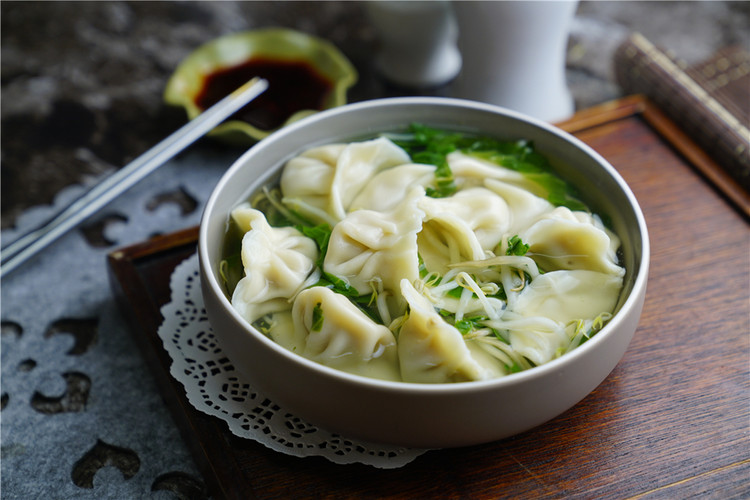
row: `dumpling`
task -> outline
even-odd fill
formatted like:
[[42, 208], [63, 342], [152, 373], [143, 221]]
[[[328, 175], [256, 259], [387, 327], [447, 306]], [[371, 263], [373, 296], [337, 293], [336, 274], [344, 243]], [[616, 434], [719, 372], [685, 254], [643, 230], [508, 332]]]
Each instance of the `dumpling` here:
[[622, 285], [622, 277], [610, 274], [586, 270], [560, 270], [539, 275], [523, 288], [513, 306], [513, 311], [525, 317], [543, 316], [564, 324], [580, 319], [594, 318], [604, 312], [612, 312], [618, 299]]
[[506, 330], [513, 349], [538, 365], [545, 363], [553, 359], [563, 350], [568, 347], [570, 340], [566, 331], [566, 326], [575, 321], [592, 319], [604, 313], [612, 312], [619, 296], [623, 278], [609, 274], [585, 270], [561, 270], [538, 275], [519, 292], [500, 321], [488, 322], [488, 325], [499, 330]]
[[486, 179], [493, 179], [503, 181], [524, 189], [540, 197], [546, 197], [546, 191], [543, 187], [520, 172], [499, 165], [493, 162], [460, 152], [454, 152], [448, 155], [446, 159], [452, 171], [454, 179], [459, 189], [463, 189], [483, 185]]
[[542, 217], [521, 234], [522, 240], [529, 245], [528, 253], [544, 270], [579, 269], [601, 272], [623, 277], [625, 270], [618, 265], [616, 252], [620, 244], [619, 238], [613, 233], [605, 228], [598, 219], [585, 212], [573, 212], [565, 207], [559, 207]]
[[370, 294], [378, 285], [376, 281], [380, 281], [384, 291], [389, 292], [391, 297], [396, 299], [396, 303], [391, 305], [394, 317], [398, 316], [405, 305], [398, 294], [401, 279], [415, 280], [419, 278], [419, 262], [417, 244], [417, 233], [421, 230], [424, 212], [417, 207], [418, 200], [424, 197], [424, 189], [415, 185], [408, 196], [393, 210], [386, 212], [367, 210], [358, 210], [349, 214], [333, 228], [323, 266], [324, 271], [335, 275], [345, 280], [362, 295]]
[[382, 137], [374, 140], [344, 144], [335, 144], [312, 148], [287, 162], [280, 181], [283, 203], [316, 223], [325, 223], [332, 226], [345, 217], [353, 200], [377, 173], [383, 170], [410, 162], [410, 157], [405, 151], [387, 138]]
[[377, 173], [386, 169], [411, 162], [409, 155], [401, 148], [387, 138], [382, 137], [369, 141], [350, 143], [342, 152], [338, 159], [332, 181], [328, 211], [339, 220], [345, 217], [353, 200]]
[[506, 313], [500, 321], [488, 321], [487, 325], [506, 334], [512, 350], [539, 365], [548, 362], [557, 357], [570, 343], [570, 339], [563, 324], [542, 316], [524, 317], [511, 313]]
[[549, 201], [526, 190], [509, 183], [495, 179], [489, 178], [484, 180], [484, 186], [492, 191], [504, 199], [508, 206], [509, 215], [508, 234], [511, 236], [518, 234], [521, 230], [526, 228], [534, 221], [544, 214], [550, 212], [555, 208]]
[[315, 267], [318, 251], [316, 243], [293, 227], [275, 228], [270, 226], [262, 212], [252, 208], [246, 203], [232, 211], [232, 216], [241, 228], [248, 231], [243, 235], [241, 254], [245, 275], [238, 283], [232, 295], [232, 303], [235, 308], [250, 324], [266, 314], [292, 308], [289, 300], [303, 284]]
[[445, 198], [425, 198], [420, 201], [420, 206], [425, 212], [427, 220], [447, 220], [456, 221], [449, 226], [460, 226], [474, 233], [477, 241], [483, 250], [491, 250], [499, 244], [509, 225], [508, 205], [501, 197], [490, 190], [480, 187], [460, 191], [452, 196]]
[[459, 331], [447, 322], [438, 314], [430, 301], [417, 292], [409, 280], [404, 279], [401, 283], [401, 291], [409, 306], [408, 315], [399, 332], [398, 341], [398, 354], [402, 379], [407, 382], [424, 383], [438, 383], [461, 382], [488, 379], [503, 375], [503, 367], [488, 356], [481, 356], [482, 363], [475, 359]]
[[290, 309], [267, 314], [263, 318], [263, 323], [254, 325], [275, 342], [293, 352], [300, 352], [304, 349], [305, 337], [303, 332], [297, 332], [294, 327], [291, 307]]
[[436, 166], [409, 163], [381, 171], [370, 180], [350, 205], [350, 211], [361, 209], [381, 211], [389, 211], [401, 203], [413, 186], [418, 185], [426, 187], [434, 183]]
[[387, 327], [377, 324], [345, 297], [325, 287], [315, 286], [299, 293], [295, 299], [292, 314], [295, 336], [287, 341], [304, 357], [327, 366], [363, 376], [389, 380], [400, 380], [396, 339]]
[[508, 206], [502, 198], [488, 189], [477, 187], [460, 191], [448, 198], [432, 198], [426, 197], [420, 200], [419, 206], [426, 213], [422, 231], [418, 236], [419, 251], [428, 270], [442, 274], [446, 273], [448, 264], [464, 261], [472, 261], [484, 259], [488, 251], [493, 249], [499, 244], [509, 225]]
[[283, 170], [280, 182], [283, 202], [294, 209], [313, 222], [333, 225], [337, 220], [328, 213], [330, 198], [331, 187], [337, 162], [347, 144], [331, 144], [312, 148], [295, 157], [288, 161]]

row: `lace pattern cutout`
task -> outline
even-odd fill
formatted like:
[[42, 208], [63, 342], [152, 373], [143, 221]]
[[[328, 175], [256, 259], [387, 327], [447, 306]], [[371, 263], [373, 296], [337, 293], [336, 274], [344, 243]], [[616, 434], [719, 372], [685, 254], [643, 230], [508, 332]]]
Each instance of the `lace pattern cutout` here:
[[254, 440], [276, 451], [299, 457], [322, 456], [337, 464], [361, 463], [380, 468], [396, 468], [407, 464], [426, 451], [374, 444], [346, 438], [340, 435], [322, 430], [286, 411], [250, 386], [227, 358], [212, 331], [203, 305], [198, 267], [197, 254], [187, 259], [176, 268], [171, 278], [171, 302], [164, 306], [161, 311], [165, 319], [157, 332], [172, 360], [170, 372], [184, 387], [189, 401], [196, 409], [225, 421], [232, 433], [240, 437]]

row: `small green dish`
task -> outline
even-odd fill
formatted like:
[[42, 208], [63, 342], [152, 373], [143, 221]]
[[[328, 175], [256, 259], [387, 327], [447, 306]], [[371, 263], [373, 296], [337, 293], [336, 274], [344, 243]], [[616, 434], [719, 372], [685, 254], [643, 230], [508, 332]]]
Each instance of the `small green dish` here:
[[[239, 119], [230, 119], [213, 129], [208, 135], [234, 145], [250, 145], [267, 136], [283, 126], [324, 109], [328, 109], [346, 104], [346, 92], [358, 79], [356, 70], [346, 57], [331, 43], [316, 37], [294, 30], [279, 28], [268, 28], [230, 34], [216, 39], [198, 48], [183, 60], [168, 81], [163, 97], [167, 104], [183, 107], [186, 111], [188, 119], [193, 119], [205, 109], [198, 104], [209, 79], [218, 73], [230, 71], [252, 61], [270, 62], [289, 66], [302, 64], [327, 83], [330, 89], [324, 94], [318, 109], [299, 109], [279, 120], [280, 125], [269, 128], [261, 128]], [[269, 100], [274, 82], [269, 76], [269, 88], [266, 93]], [[284, 98], [276, 96], [280, 101]]]

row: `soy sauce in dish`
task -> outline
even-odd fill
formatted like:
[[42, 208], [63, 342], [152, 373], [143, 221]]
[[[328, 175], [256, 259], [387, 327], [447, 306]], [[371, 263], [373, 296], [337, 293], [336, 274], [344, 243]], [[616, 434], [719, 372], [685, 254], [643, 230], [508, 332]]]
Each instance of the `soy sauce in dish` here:
[[208, 108], [252, 78], [258, 76], [268, 80], [269, 88], [257, 98], [237, 112], [231, 119], [244, 121], [262, 130], [271, 130], [280, 126], [296, 112], [307, 109], [322, 110], [326, 99], [333, 87], [332, 83], [305, 61], [282, 61], [265, 58], [254, 58], [236, 66], [219, 69], [207, 75], [204, 79], [202, 88], [195, 99], [196, 105], [203, 110]]

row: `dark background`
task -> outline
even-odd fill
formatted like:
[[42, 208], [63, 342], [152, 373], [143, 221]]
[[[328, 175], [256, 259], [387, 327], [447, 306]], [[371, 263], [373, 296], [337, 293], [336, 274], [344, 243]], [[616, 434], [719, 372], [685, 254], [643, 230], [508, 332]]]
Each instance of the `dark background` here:
[[[362, 2], [6, 2], [0, 4], [2, 19], [2, 229], [12, 227], [18, 214], [29, 206], [51, 203], [56, 192], [70, 183], [79, 183], [123, 165], [175, 130], [184, 120], [183, 112], [163, 106], [161, 96], [167, 80], [179, 61], [199, 45], [225, 33], [265, 26], [286, 26], [324, 37], [336, 44], [357, 67], [361, 78], [349, 95], [350, 101], [410, 93], [445, 93], [446, 89], [419, 91], [391, 88], [377, 77], [370, 62], [377, 45], [377, 34], [368, 24]], [[579, 4], [568, 47], [568, 79], [578, 110], [619, 96], [619, 90], [612, 80], [611, 55], [619, 43], [633, 31], [639, 31], [656, 44], [671, 50], [691, 63], [709, 57], [717, 48], [734, 43], [748, 44], [750, 28], [750, 2], [585, 2]]]
[[[12, 227], [18, 214], [30, 206], [51, 203], [56, 193], [67, 184], [89, 182], [96, 176], [122, 166], [179, 127], [185, 120], [182, 112], [162, 105], [162, 93], [168, 77], [182, 58], [203, 43], [228, 32], [271, 26], [286, 26], [326, 38], [338, 46], [359, 70], [359, 82], [349, 93], [350, 101], [401, 94], [449, 92], [449, 88], [416, 91], [393, 88], [378, 78], [372, 67], [372, 55], [377, 48], [377, 33], [369, 26], [362, 2], [4, 2], [0, 4], [2, 19], [1, 43], [2, 111], [2, 229]], [[657, 45], [669, 49], [690, 63], [708, 58], [716, 49], [729, 44], [750, 44], [750, 2], [589, 2], [579, 3], [567, 51], [567, 78], [578, 110], [620, 96], [612, 77], [611, 58], [616, 47], [634, 30], [642, 33]], [[204, 141], [200, 147], [219, 147]]]

